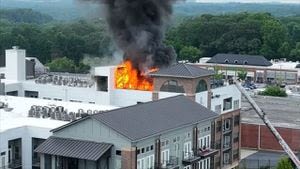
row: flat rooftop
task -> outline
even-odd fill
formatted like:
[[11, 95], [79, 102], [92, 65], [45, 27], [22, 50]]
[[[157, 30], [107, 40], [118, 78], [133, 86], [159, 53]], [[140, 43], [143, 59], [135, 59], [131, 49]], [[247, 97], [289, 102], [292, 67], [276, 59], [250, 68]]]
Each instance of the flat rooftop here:
[[[300, 97], [290, 96], [285, 98], [275, 97], [263, 96], [255, 95], [257, 96], [252, 96], [252, 97], [258, 105], [266, 114], [269, 119], [275, 127], [291, 128], [295, 128], [300, 129]], [[243, 97], [242, 100], [242, 106], [241, 115], [242, 123], [257, 124], [264, 124], [263, 122], [256, 113], [248, 101]]]
[[53, 129], [69, 123], [68, 121], [53, 120], [48, 118], [46, 119], [40, 118], [28, 117], [28, 112], [32, 105], [53, 107], [62, 106], [70, 112], [76, 112], [80, 109], [83, 109], [85, 111], [90, 110], [105, 111], [114, 109], [119, 108], [114, 106], [106, 106], [93, 104], [75, 103], [71, 102], [67, 102], [48, 100], [29, 98], [9, 96], [0, 96], [0, 102], [7, 103], [9, 108], [13, 108], [12, 111], [5, 111], [4, 109], [0, 109], [0, 133], [11, 129], [28, 126]]

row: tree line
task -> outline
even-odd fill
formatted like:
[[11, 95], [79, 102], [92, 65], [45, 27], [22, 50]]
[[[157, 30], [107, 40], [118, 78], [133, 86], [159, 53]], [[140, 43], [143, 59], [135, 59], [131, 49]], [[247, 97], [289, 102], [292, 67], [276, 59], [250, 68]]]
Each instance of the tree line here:
[[293, 61], [300, 60], [300, 17], [289, 17], [277, 18], [267, 13], [238, 13], [240, 14], [214, 15], [203, 15], [195, 17], [190, 17], [177, 26], [170, 29], [167, 34], [166, 43], [173, 46], [179, 55], [179, 59], [195, 61], [204, 56], [212, 56], [218, 53], [231, 53], [240, 54], [263, 55], [268, 59], [286, 58]]
[[[212, 56], [218, 53], [231, 53], [257, 55], [264, 55], [267, 59], [286, 58], [293, 61], [300, 60], [300, 17], [275, 17], [267, 13], [241, 13], [237, 14], [215, 15], [206, 14], [199, 16], [185, 17], [181, 17], [167, 30], [166, 35], [165, 44], [173, 46], [178, 56], [178, 60], [183, 60], [196, 61], [201, 57], [208, 56]], [[1, 18], [0, 21], [0, 55], [4, 56], [5, 49], [11, 48], [11, 46], [17, 45], [27, 50], [27, 56], [37, 56], [43, 64], [49, 63], [53, 60], [65, 57], [73, 61], [75, 65], [79, 66], [85, 56], [94, 57], [110, 57], [115, 49], [109, 31], [105, 22], [101, 19], [89, 20], [81, 20], [69, 22], [62, 22], [50, 21], [42, 24], [31, 20], [18, 19], [22, 21]]]

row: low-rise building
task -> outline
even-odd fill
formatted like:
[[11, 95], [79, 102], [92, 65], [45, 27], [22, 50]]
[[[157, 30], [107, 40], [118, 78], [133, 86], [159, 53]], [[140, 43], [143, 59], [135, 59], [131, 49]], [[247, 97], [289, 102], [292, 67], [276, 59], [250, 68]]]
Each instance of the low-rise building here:
[[[112, 106], [105, 106], [73, 103], [44, 100], [28, 98], [8, 96], [0, 96], [0, 168], [3, 169], [9, 168], [10, 169], [16, 169], [20, 168], [25, 169], [39, 168], [40, 159], [37, 153], [32, 152], [34, 149], [51, 135], [50, 130], [59, 127], [79, 118], [79, 116], [76, 117], [75, 112], [81, 114], [89, 112], [88, 110], [106, 111], [116, 108]], [[71, 117], [72, 111], [75, 116]]]
[[300, 73], [299, 62], [288, 62], [284, 59], [280, 60], [273, 60], [269, 61], [262, 56], [252, 55], [228, 54], [217, 54], [210, 58], [201, 58], [199, 63], [194, 64], [200, 67], [219, 71], [219, 73], [223, 73], [225, 79], [238, 79], [238, 73], [242, 71], [247, 72], [247, 80], [252, 81], [259, 83], [267, 83], [284, 82], [288, 84], [296, 84], [300, 82]]

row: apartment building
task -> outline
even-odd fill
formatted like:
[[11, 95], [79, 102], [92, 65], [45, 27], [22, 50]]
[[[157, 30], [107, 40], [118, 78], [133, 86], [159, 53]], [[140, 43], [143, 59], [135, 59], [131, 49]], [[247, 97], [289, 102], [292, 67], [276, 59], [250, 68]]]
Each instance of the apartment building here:
[[54, 168], [70, 168], [74, 169], [79, 168], [133, 169], [160, 168], [168, 168], [172, 169], [179, 168], [190, 169], [196, 166], [202, 166], [199, 168], [211, 168], [210, 161], [218, 150], [211, 149], [211, 127], [218, 115], [197, 103], [181, 95], [118, 109], [90, 116], [71, 123], [59, 128], [53, 130], [53, 135], [38, 147], [35, 151], [42, 154], [41, 169]]

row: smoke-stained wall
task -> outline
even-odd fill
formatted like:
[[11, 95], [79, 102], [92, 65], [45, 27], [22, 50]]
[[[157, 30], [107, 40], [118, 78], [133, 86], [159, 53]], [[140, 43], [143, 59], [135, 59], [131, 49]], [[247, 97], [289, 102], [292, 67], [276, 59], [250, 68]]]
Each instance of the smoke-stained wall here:
[[159, 67], [168, 66], [176, 60], [176, 55], [173, 48], [163, 44], [165, 29], [172, 13], [172, 4], [177, 0], [80, 0], [83, 1], [90, 1], [103, 4], [106, 12], [106, 19], [113, 37], [117, 45], [124, 53], [124, 59], [130, 59], [133, 63], [135, 67], [142, 71], [147, 71], [147, 69], [154, 67]]

